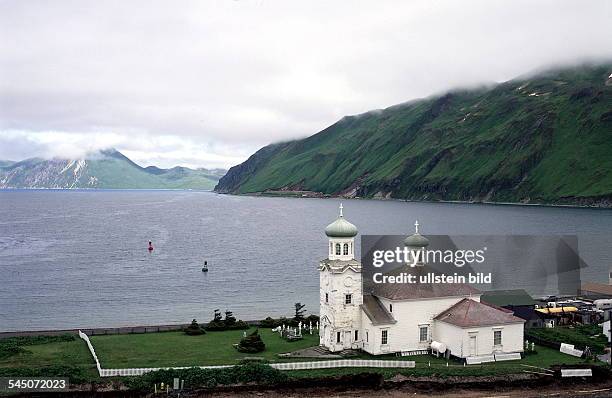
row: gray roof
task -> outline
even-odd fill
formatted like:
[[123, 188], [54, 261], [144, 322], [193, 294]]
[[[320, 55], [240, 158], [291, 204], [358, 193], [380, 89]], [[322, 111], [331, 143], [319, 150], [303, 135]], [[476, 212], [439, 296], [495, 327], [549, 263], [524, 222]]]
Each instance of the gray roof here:
[[525, 320], [513, 315], [513, 312], [487, 303], [481, 303], [467, 298], [460, 301], [434, 318], [436, 320], [451, 324], [460, 327], [469, 327], [490, 326], [519, 323], [524, 323]]
[[[451, 284], [437, 283], [387, 283], [383, 284], [370, 284], [367, 288], [372, 295], [393, 300], [409, 300], [444, 297], [450, 297], [480, 295], [481, 292], [468, 284], [455, 283]], [[420, 275], [425, 275], [428, 273], [436, 273], [431, 269], [426, 266], [411, 267], [408, 265], [404, 265], [384, 274], [387, 275], [398, 275], [404, 272], [415, 275], [418, 279]]]
[[361, 307], [372, 323], [373, 325], [392, 324], [396, 323], [396, 321], [391, 314], [385, 307], [382, 303], [378, 298], [371, 295], [363, 295], [363, 303]]
[[536, 304], [535, 300], [523, 289], [516, 289], [512, 290], [499, 290], [482, 292], [481, 301], [496, 305], [497, 306], [531, 306]]

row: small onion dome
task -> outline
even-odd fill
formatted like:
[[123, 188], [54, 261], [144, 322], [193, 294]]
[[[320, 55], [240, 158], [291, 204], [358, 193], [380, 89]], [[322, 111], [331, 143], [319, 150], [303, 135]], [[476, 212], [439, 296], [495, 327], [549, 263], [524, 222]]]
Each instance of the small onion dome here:
[[416, 247], [425, 247], [429, 245], [429, 240], [425, 237], [419, 234], [420, 233], [415, 233], [415, 234], [408, 236], [404, 241], [405, 246]]
[[342, 212], [343, 207], [341, 203], [340, 208], [340, 213], [339, 217], [325, 228], [325, 233], [328, 237], [341, 238], [349, 238], [354, 237], [358, 234], [358, 230], [356, 226], [344, 219]]
[[417, 219], [415, 223], [415, 233], [407, 237], [404, 241], [405, 246], [414, 247], [427, 247], [429, 244], [429, 240], [425, 237], [421, 235], [418, 231], [419, 224]]

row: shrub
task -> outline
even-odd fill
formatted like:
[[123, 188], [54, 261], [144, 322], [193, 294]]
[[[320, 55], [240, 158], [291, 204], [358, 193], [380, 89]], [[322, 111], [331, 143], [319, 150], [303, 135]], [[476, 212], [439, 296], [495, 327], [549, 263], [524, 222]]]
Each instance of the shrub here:
[[53, 366], [36, 368], [28, 367], [12, 367], [0, 368], [0, 377], [67, 377], [72, 384], [77, 384], [91, 381], [91, 377], [87, 375], [85, 368], [74, 366], [55, 365]]
[[224, 385], [255, 382], [267, 385], [275, 385], [285, 382], [289, 377], [282, 372], [267, 365], [259, 363], [246, 363], [229, 368], [217, 369], [203, 369], [199, 368], [179, 369], [165, 369], [147, 373], [141, 376], [126, 379], [126, 384], [129, 388], [142, 391], [147, 391], [151, 390], [153, 385], [157, 383], [163, 382], [170, 385], [175, 377], [185, 380], [185, 387], [190, 388], [214, 387], [218, 385]]
[[235, 330], [239, 330], [248, 329], [250, 326], [245, 322], [241, 320], [236, 320], [231, 311], [225, 311], [225, 319], [222, 319], [221, 314], [219, 310], [215, 310], [213, 319], [206, 327], [206, 331], [216, 331]]
[[197, 323], [196, 319], [193, 319], [190, 325], [185, 328], [184, 330], [185, 334], [190, 335], [201, 335], [206, 333], [203, 327], [202, 327]]
[[259, 326], [263, 328], [274, 328], [278, 326], [279, 326], [278, 321], [270, 317], [268, 317], [261, 321], [260, 320]]
[[237, 347], [238, 351], [246, 353], [256, 353], [261, 352], [265, 350], [265, 344], [261, 338], [258, 333], [258, 328], [254, 332], [242, 338], [240, 342]]

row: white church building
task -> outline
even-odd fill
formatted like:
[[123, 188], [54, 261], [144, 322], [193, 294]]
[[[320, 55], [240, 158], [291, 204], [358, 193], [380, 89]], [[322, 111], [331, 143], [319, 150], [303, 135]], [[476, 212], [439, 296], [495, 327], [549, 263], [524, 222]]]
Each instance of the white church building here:
[[[467, 284], [409, 284], [405, 283], [379, 284], [364, 294], [362, 287], [362, 265], [355, 257], [355, 238], [358, 233], [357, 228], [343, 217], [341, 204], [340, 215], [336, 220], [326, 227], [325, 232], [329, 239], [328, 257], [320, 262], [320, 345], [334, 352], [350, 349], [359, 349], [374, 355], [393, 353], [410, 355], [427, 353], [433, 347], [456, 357], [476, 360], [502, 354], [523, 352], [524, 320], [513, 315], [512, 311], [480, 302], [481, 292]], [[429, 245], [428, 239], [418, 233], [418, 223], [416, 232], [405, 239], [404, 244], [411, 249], [423, 249]], [[425, 272], [426, 264], [420, 264], [410, 272]], [[390, 273], [403, 272], [404, 267], [400, 267]]]

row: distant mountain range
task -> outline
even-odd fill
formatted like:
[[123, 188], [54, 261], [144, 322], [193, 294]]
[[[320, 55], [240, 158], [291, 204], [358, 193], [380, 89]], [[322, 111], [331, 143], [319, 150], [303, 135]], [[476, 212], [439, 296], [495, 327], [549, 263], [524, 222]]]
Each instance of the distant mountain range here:
[[33, 158], [18, 162], [6, 161], [0, 161], [0, 188], [54, 188], [65, 189], [88, 188], [123, 189], [200, 189], [205, 190], [212, 189], [219, 179], [225, 174], [225, 170], [217, 169], [193, 169], [182, 167], [176, 167], [169, 169], [163, 169], [152, 166], [144, 168], [135, 163], [115, 149], [101, 150], [82, 159], [48, 159]]
[[241, 164], [231, 168], [214, 189], [226, 193], [256, 193], [428, 200], [512, 202], [612, 206], [612, 63], [556, 69], [477, 89], [455, 91], [345, 118], [309, 138], [265, 146]]

